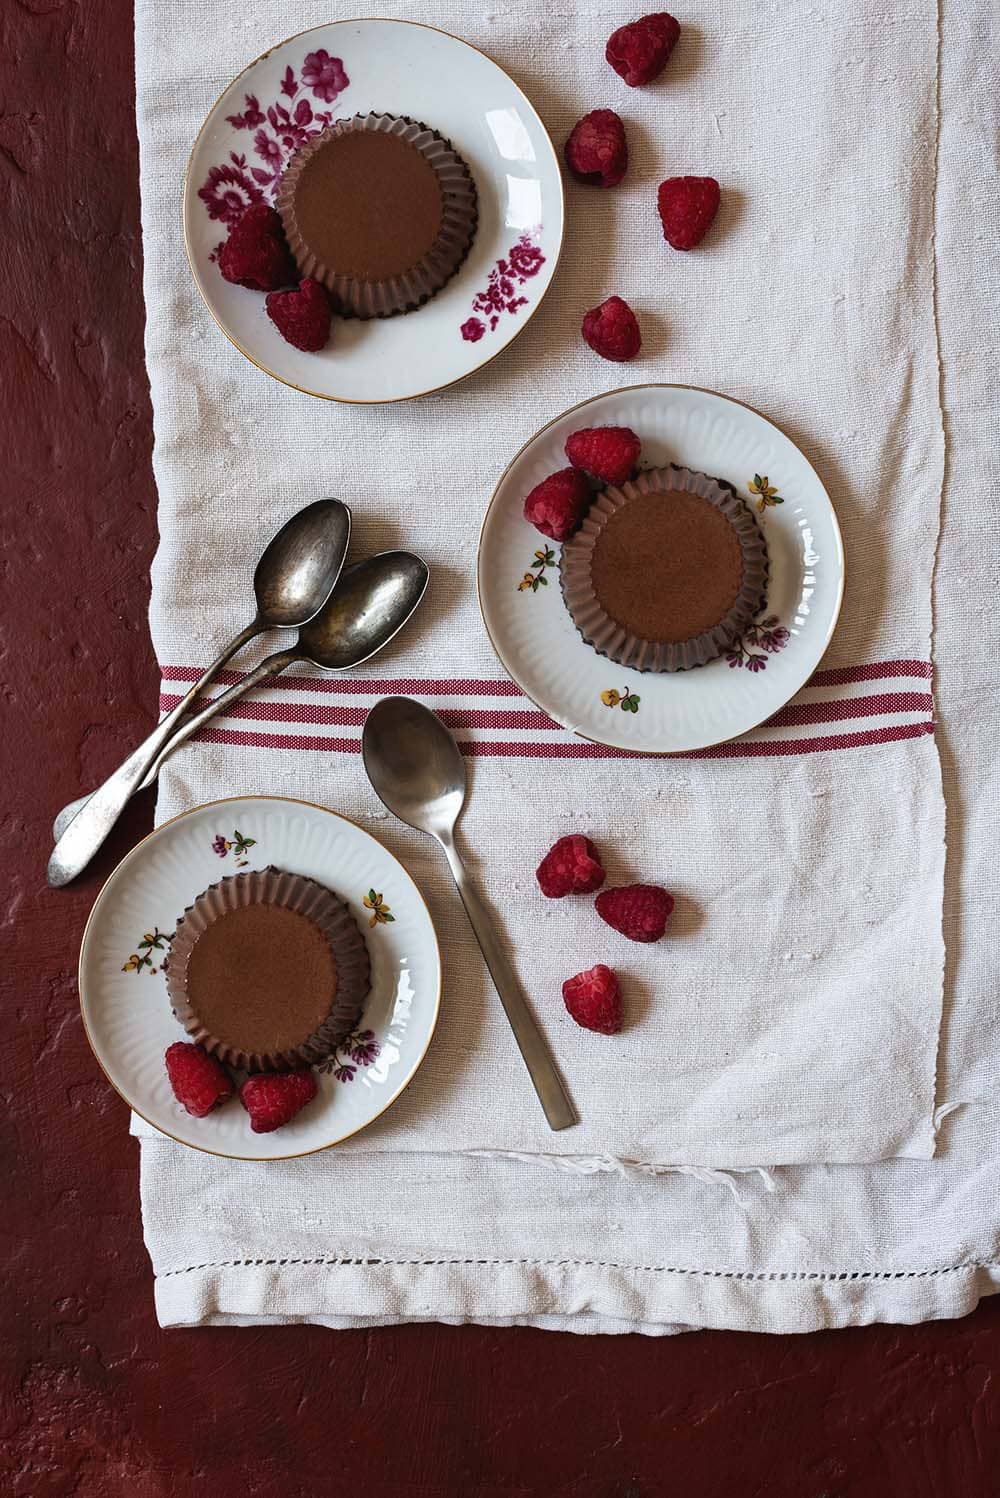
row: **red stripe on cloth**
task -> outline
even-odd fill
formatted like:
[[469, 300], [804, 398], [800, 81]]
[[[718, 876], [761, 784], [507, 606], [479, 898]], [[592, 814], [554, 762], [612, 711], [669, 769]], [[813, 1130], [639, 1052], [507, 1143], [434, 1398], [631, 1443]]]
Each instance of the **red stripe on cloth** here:
[[932, 662], [900, 659], [855, 666], [818, 670], [810, 679], [806, 686], [833, 686], [900, 677], [911, 677], [930, 679], [933, 674]]
[[[932, 716], [933, 698], [928, 694], [910, 692], [890, 693], [862, 697], [787, 705], [768, 720], [768, 727], [800, 726], [894, 713], [923, 711]], [[253, 721], [349, 727], [363, 727], [369, 708], [265, 699], [236, 702], [223, 716]], [[560, 731], [560, 725], [541, 712], [512, 709], [492, 709], [440, 708], [439, 715], [450, 728], [459, 729]], [[160, 699], [161, 710], [170, 711], [180, 699], [174, 694]], [[207, 704], [208, 699], [201, 699], [196, 705], [199, 709]]]
[[[242, 700], [233, 704], [222, 716], [247, 720], [350, 727], [362, 727], [370, 709], [366, 706], [352, 707], [334, 704], [279, 701], [272, 699]], [[438, 715], [452, 729], [480, 728], [495, 731], [518, 729], [559, 730], [561, 726], [542, 712], [513, 709], [486, 709], [438, 708]], [[182, 699], [177, 695], [162, 695], [160, 701], [161, 711], [170, 711]], [[209, 704], [209, 699], [199, 699], [195, 705], [198, 710]]]
[[[862, 747], [912, 739], [934, 732], [934, 724], [925, 722], [916, 724], [899, 724], [873, 730], [785, 741], [737, 741], [685, 753], [650, 756], [581, 741], [518, 742], [514, 741], [472, 742], [459, 745], [464, 755], [471, 757], [517, 757], [563, 759], [643, 758], [682, 759], [764, 757]], [[282, 748], [336, 752], [360, 752], [361, 738], [338, 738], [218, 729], [207, 729], [199, 738], [199, 742], [259, 748]]]
[[[446, 679], [404, 678], [369, 679], [336, 675], [314, 677], [282, 676], [269, 679], [262, 687], [291, 690], [305, 688], [311, 691], [338, 693], [349, 695], [437, 695], [509, 697], [522, 695], [519, 687], [511, 680], [463, 678]], [[189, 683], [197, 681], [203, 673], [203, 668], [184, 666], [162, 667], [162, 680]], [[220, 685], [232, 685], [243, 680], [248, 673], [223, 669], [215, 679]]]
[[[304, 688], [310, 691], [348, 695], [438, 695], [491, 697], [517, 697], [522, 695], [520, 688], [511, 680], [466, 678], [445, 679], [411, 678], [368, 679], [336, 675], [304, 677], [282, 676], [270, 679], [263, 684], [263, 689], [294, 690]], [[931, 679], [933, 666], [927, 661], [898, 659], [817, 671], [806, 686], [833, 686], [903, 677]], [[167, 666], [162, 668], [162, 681], [192, 683], [203, 674], [203, 668], [187, 666]], [[218, 684], [227, 686], [243, 680], [247, 673], [225, 669], [217, 675]]]
[[516, 743], [474, 743], [460, 746], [465, 754], [472, 756], [516, 756], [520, 754], [544, 758], [633, 758], [695, 759], [767, 757], [870, 746], [919, 737], [935, 731], [932, 723], [892, 725], [884, 728], [806, 739], [778, 741], [734, 741], [697, 751], [651, 756], [589, 743], [573, 742], [569, 743], [555, 742], [534, 744]]
[[788, 704], [767, 720], [767, 727], [802, 726], [817, 723], [823, 723], [895, 713], [924, 711], [931, 717], [933, 713], [933, 698], [930, 694], [914, 692], [886, 692], [880, 694], [821, 702], [795, 703]]

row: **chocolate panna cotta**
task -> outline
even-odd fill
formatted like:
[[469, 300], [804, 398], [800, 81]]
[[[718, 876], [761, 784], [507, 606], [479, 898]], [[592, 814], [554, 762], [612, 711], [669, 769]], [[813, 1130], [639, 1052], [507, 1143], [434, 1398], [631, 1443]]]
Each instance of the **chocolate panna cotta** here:
[[765, 541], [751, 512], [730, 484], [674, 465], [641, 473], [634, 481], [604, 489], [595, 498], [577, 533], [563, 545], [559, 578], [567, 607], [584, 640], [609, 659], [638, 671], [667, 672], [694, 668], [718, 657], [742, 637], [767, 598], [768, 562]]
[[370, 967], [366, 944], [345, 903], [315, 880], [270, 868], [229, 877], [210, 887], [180, 917], [163, 967], [174, 1014], [193, 1040], [224, 1063], [250, 1070], [290, 1070], [322, 1060], [357, 1026], [369, 987]]
[[301, 147], [288, 165], [277, 194], [277, 207], [300, 275], [320, 281], [331, 293], [338, 313], [365, 319], [412, 311], [443, 287], [467, 257], [478, 221], [477, 192], [468, 167], [445, 139], [426, 126], [405, 117], [371, 114], [338, 121]]

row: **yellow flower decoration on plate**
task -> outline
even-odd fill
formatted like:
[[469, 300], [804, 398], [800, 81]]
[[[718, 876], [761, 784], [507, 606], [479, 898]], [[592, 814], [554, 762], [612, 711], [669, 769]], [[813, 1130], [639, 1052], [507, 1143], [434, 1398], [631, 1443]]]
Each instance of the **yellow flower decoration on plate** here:
[[748, 484], [748, 491], [757, 498], [757, 510], [762, 514], [767, 508], [785, 503], [775, 486], [770, 485], [768, 476], [755, 473], [752, 480]]
[[391, 913], [390, 907], [384, 904], [382, 895], [371, 888], [363, 900], [364, 907], [372, 912], [369, 922], [370, 928], [374, 928], [378, 925], [394, 922], [395, 918]]
[[620, 692], [615, 689], [605, 689], [600, 694], [600, 699], [605, 706], [611, 709], [620, 707], [623, 712], [634, 714], [638, 713], [640, 697], [627, 687], [624, 692]]

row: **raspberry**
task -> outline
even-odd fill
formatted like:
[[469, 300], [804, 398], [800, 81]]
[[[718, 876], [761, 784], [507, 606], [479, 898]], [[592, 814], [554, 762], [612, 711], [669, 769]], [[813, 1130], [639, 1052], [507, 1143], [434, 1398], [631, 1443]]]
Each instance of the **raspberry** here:
[[524, 517], [544, 534], [560, 542], [566, 540], [579, 525], [592, 492], [583, 474], [571, 467], [552, 474], [533, 488], [525, 499]]
[[634, 474], [641, 448], [640, 439], [631, 429], [624, 427], [608, 426], [581, 430], [570, 435], [565, 446], [566, 455], [573, 466], [583, 470], [605, 483], [618, 484], [625, 482]]
[[321, 283], [306, 277], [295, 291], [273, 292], [266, 298], [266, 311], [283, 338], [298, 349], [309, 352], [319, 351], [325, 346], [329, 338], [331, 323], [331, 307], [329, 295]]
[[623, 1016], [621, 995], [617, 978], [614, 972], [604, 964], [598, 964], [589, 970], [580, 973], [564, 982], [562, 989], [565, 1005], [572, 1018], [582, 1027], [603, 1034], [614, 1034], [621, 1030]]
[[278, 212], [263, 202], [249, 206], [232, 229], [219, 255], [219, 265], [222, 276], [229, 282], [260, 291], [270, 292], [295, 282], [297, 278], [295, 265], [283, 236], [281, 221]]
[[285, 1073], [263, 1073], [252, 1075], [244, 1082], [239, 1091], [240, 1100], [250, 1116], [251, 1130], [256, 1133], [271, 1132], [287, 1124], [315, 1097], [318, 1089], [314, 1074], [308, 1067]]
[[660, 887], [646, 884], [635, 884], [604, 891], [596, 897], [595, 904], [598, 913], [604, 921], [629, 939], [641, 942], [654, 942], [663, 936], [668, 918], [674, 907], [673, 897]]
[[662, 71], [679, 37], [680, 27], [676, 19], [667, 13], [655, 13], [625, 25], [614, 32], [606, 45], [606, 60], [629, 86], [639, 86], [653, 81]]
[[168, 1078], [175, 1096], [188, 1112], [196, 1117], [203, 1117], [219, 1104], [234, 1094], [234, 1088], [232, 1080], [219, 1062], [194, 1043], [176, 1042], [167, 1047], [164, 1057]]
[[665, 239], [677, 250], [690, 250], [700, 243], [710, 228], [718, 209], [720, 201], [720, 184], [712, 177], [679, 177], [665, 180], [658, 188], [658, 209]]
[[625, 175], [628, 163], [628, 150], [624, 126], [619, 116], [613, 110], [599, 109], [587, 114], [574, 126], [565, 144], [564, 152], [567, 165], [573, 176], [580, 182], [606, 188], [616, 186]]
[[590, 893], [600, 888], [606, 877], [593, 843], [582, 835], [569, 835], [559, 839], [545, 856], [536, 871], [536, 877], [543, 894], [551, 898], [559, 898], [572, 893]]
[[641, 346], [641, 334], [634, 314], [626, 302], [618, 296], [612, 296], [600, 305], [585, 314], [582, 325], [582, 335], [590, 347], [604, 358], [616, 362], [627, 362], [637, 354]]

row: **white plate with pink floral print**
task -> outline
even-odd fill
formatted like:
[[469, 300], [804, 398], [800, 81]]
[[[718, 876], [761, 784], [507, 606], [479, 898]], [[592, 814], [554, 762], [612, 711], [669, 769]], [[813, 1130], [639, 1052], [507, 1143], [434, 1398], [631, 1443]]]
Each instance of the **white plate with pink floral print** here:
[[[375, 838], [347, 819], [323, 808], [291, 799], [248, 796], [209, 803], [164, 823], [127, 855], [106, 882], [93, 908], [83, 938], [79, 968], [81, 1007], [87, 1037], [107, 1078], [140, 1117], [173, 1140], [212, 1153], [240, 1159], [281, 1159], [312, 1153], [343, 1141], [380, 1116], [399, 1096], [422, 1063], [434, 1031], [440, 1003], [441, 971], [437, 938], [425, 902], [407, 871]], [[167, 1046], [187, 1038], [171, 1011], [162, 967], [178, 918], [200, 893], [223, 877], [273, 866], [314, 878], [344, 898], [366, 940], [371, 962], [371, 990], [356, 1029], [329, 1059], [315, 1068], [319, 1094], [287, 1125], [270, 1133], [252, 1133], [249, 1116], [235, 1095], [201, 1119], [188, 1114], [174, 1096], [163, 1063]]]
[[[194, 280], [212, 316], [235, 346], [265, 372], [309, 394], [349, 402], [384, 402], [405, 399], [444, 388], [483, 367], [515, 338], [542, 301], [555, 270], [562, 244], [564, 207], [561, 174], [550, 136], [525, 95], [492, 59], [458, 38], [418, 23], [370, 19], [337, 21], [302, 33], [277, 45], [243, 71], [216, 102], [192, 149], [184, 190], [184, 234]], [[478, 190], [479, 224], [469, 256], [451, 281], [419, 310], [381, 320], [335, 319], [329, 344], [319, 353], [304, 353], [285, 342], [266, 314], [264, 295], [223, 281], [217, 262], [221, 243], [250, 202], [273, 202], [283, 170], [300, 145], [333, 121], [374, 111], [415, 118], [449, 139], [471, 169]]]
[[[811, 679], [829, 643], [840, 612], [844, 583], [844, 550], [834, 509], [818, 474], [792, 441], [762, 415], [739, 402], [712, 391], [673, 385], [646, 385], [616, 390], [582, 403], [552, 420], [516, 455], [497, 485], [483, 524], [478, 559], [479, 598], [485, 626], [503, 667], [550, 721], [599, 746], [651, 754], [704, 751], [749, 732], [773, 717]], [[565, 607], [559, 581], [559, 545], [539, 533], [523, 516], [524, 497], [545, 476], [567, 466], [565, 439], [576, 430], [607, 425], [631, 428], [641, 439], [640, 468], [657, 468], [673, 463], [729, 482], [752, 510], [766, 539], [770, 569], [766, 602], [749, 631], [722, 656], [696, 669], [660, 674], [623, 669], [584, 641]]]

